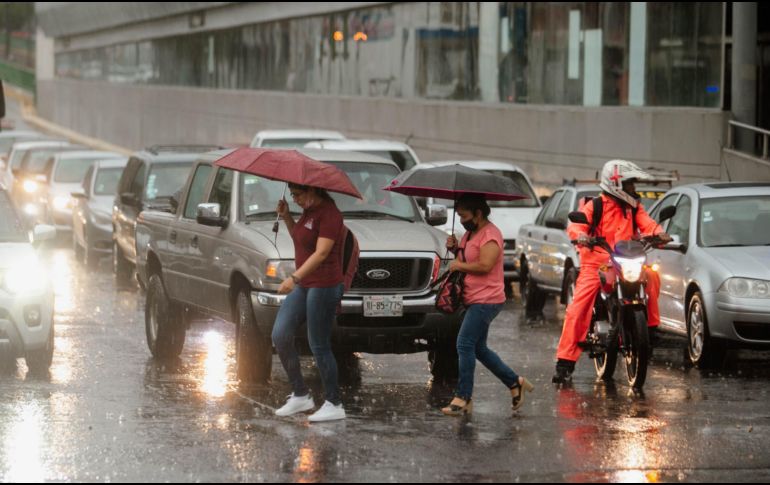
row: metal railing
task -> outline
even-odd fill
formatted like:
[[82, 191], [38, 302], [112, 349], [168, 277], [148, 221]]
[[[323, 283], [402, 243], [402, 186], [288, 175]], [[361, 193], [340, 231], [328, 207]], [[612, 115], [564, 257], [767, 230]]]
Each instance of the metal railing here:
[[727, 140], [727, 148], [731, 149], [735, 149], [734, 144], [735, 138], [734, 129], [738, 128], [750, 131], [757, 135], [762, 136], [762, 153], [761, 158], [765, 160], [770, 159], [770, 131], [760, 128], [731, 120], [728, 125]]

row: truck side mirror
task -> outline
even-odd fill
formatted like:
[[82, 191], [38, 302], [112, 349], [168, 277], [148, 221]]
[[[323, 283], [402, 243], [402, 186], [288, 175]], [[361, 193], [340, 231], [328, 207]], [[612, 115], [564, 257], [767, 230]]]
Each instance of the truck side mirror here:
[[659, 217], [659, 223], [661, 223], [672, 218], [676, 215], [676, 207], [674, 206], [669, 206], [661, 210]]
[[438, 226], [446, 224], [448, 220], [447, 211], [447, 207], [443, 205], [435, 204], [428, 204], [427, 207], [427, 211], [426, 220], [429, 225], [434, 226]]
[[212, 203], [205, 203], [197, 205], [196, 222], [199, 224], [207, 226], [225, 228], [228, 224], [228, 219], [221, 216], [221, 208], [220, 204]]

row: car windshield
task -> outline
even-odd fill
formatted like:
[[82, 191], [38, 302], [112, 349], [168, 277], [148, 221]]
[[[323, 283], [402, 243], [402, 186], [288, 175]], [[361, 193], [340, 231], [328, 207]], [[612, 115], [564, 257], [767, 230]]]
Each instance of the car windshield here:
[[405, 151], [388, 151], [384, 150], [380, 151], [376, 150], [363, 150], [360, 152], [369, 154], [390, 160], [397, 164], [402, 171], [408, 170], [415, 166], [416, 162], [409, 152]]
[[698, 223], [699, 227], [699, 244], [704, 247], [770, 246], [770, 196], [742, 196], [736, 197], [709, 199], [702, 199], [701, 204]]
[[9, 162], [10, 167], [14, 172], [18, 170], [24, 157], [29, 149], [16, 149], [11, 155]]
[[62, 149], [58, 149], [50, 148], [52, 149], [33, 150], [27, 153], [20, 165], [20, 170], [27, 173], [33, 174], [37, 174], [45, 172], [47, 167], [47, 163], [51, 157]]
[[146, 200], [151, 201], [159, 199], [168, 199], [183, 187], [186, 181], [192, 166], [192, 162], [187, 163], [159, 164], [153, 166], [148, 177], [145, 193]]
[[[514, 201], [489, 201], [488, 203], [491, 208], [535, 208], [539, 207], [539, 200], [535, 194], [533, 189], [524, 176], [519, 172], [504, 170], [484, 170], [488, 173], [512, 179], [528, 198]], [[454, 201], [446, 199], [435, 199], [436, 204], [446, 205], [451, 210], [454, 206]]]
[[65, 159], [60, 159], [55, 168], [55, 172], [53, 178], [54, 182], [61, 183], [77, 183], [81, 182], [91, 166], [96, 160], [92, 158], [63, 158]]
[[28, 242], [28, 237], [21, 222], [16, 213], [6, 192], [0, 192], [0, 243], [17, 242]]
[[[398, 174], [398, 169], [390, 165], [371, 163], [345, 162], [328, 162], [342, 168], [362, 195], [364, 200], [341, 194], [331, 193], [337, 206], [346, 218], [399, 219], [414, 222], [420, 220], [412, 198], [399, 194], [380, 190], [392, 181]], [[251, 218], [275, 217], [276, 204], [284, 193], [286, 183], [273, 181], [247, 174], [241, 177], [241, 205], [244, 217]], [[286, 198], [293, 213], [301, 213], [302, 209], [291, 200], [286, 189]]]
[[118, 184], [123, 172], [123, 168], [103, 168], [98, 170], [94, 186], [93, 193], [97, 196], [113, 196], [117, 191]]

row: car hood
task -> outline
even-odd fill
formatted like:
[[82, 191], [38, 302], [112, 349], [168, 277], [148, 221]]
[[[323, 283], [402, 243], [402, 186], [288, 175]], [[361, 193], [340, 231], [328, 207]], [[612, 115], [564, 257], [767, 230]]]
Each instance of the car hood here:
[[[345, 219], [345, 225], [352, 230], [358, 240], [361, 252], [374, 251], [403, 252], [425, 252], [445, 254], [446, 234], [424, 223], [411, 223], [403, 221], [381, 220]], [[291, 259], [294, 255], [294, 247], [285, 225], [281, 223], [277, 240], [277, 247], [282, 259]], [[275, 235], [272, 231], [273, 222], [261, 221], [252, 223], [247, 226], [250, 230], [257, 232], [269, 240], [271, 244], [275, 241]]]
[[770, 248], [762, 246], [751, 247], [715, 248], [703, 248], [705, 253], [716, 260], [730, 272], [733, 276], [766, 280], [770, 274]]

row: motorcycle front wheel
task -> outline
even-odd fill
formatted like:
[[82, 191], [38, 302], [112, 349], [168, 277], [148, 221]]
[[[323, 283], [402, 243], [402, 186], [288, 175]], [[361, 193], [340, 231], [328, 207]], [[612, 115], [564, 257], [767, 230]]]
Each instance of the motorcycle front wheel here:
[[626, 332], [629, 341], [625, 343], [627, 350], [625, 359], [628, 381], [629, 385], [636, 389], [641, 389], [646, 381], [649, 357], [649, 337], [648, 333], [646, 313], [641, 310], [630, 310], [626, 312], [625, 324]]

